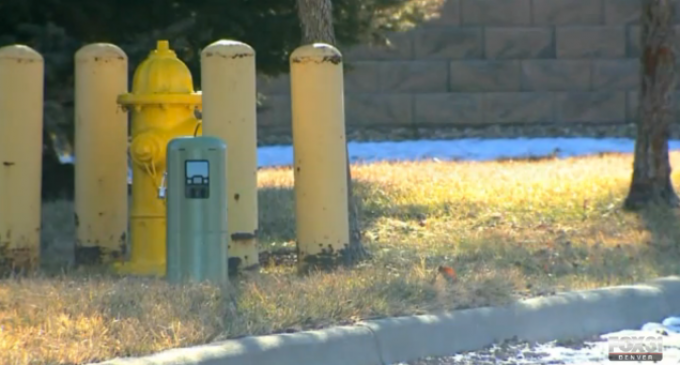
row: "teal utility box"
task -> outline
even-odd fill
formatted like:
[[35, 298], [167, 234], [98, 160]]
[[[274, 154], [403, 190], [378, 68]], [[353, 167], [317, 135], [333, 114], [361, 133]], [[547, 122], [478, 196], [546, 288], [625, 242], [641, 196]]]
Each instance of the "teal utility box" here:
[[228, 282], [228, 242], [226, 182], [226, 144], [220, 138], [205, 136], [199, 137], [182, 137], [171, 140], [167, 147], [167, 265], [166, 278], [171, 283], [208, 281], [220, 285]]

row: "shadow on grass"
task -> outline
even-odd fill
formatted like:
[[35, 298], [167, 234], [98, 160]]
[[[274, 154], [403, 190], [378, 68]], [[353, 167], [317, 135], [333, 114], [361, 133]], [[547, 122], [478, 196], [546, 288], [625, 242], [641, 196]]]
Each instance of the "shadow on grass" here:
[[[296, 228], [295, 195], [293, 187], [261, 187], [258, 191], [259, 227], [259, 241], [266, 246], [276, 243], [288, 242], [296, 240]], [[370, 200], [371, 193], [380, 187], [365, 181], [354, 181], [353, 183], [355, 198], [359, 205], [361, 223], [362, 229], [372, 223], [375, 219], [382, 215], [366, 214], [366, 206], [365, 202]]]
[[[75, 237], [74, 207], [72, 200], [51, 200], [43, 203], [41, 254], [42, 266], [52, 272], [59, 272], [73, 264], [73, 248]], [[259, 187], [258, 192], [259, 228], [258, 232], [261, 248], [265, 251], [285, 243], [296, 242], [295, 196], [293, 187]], [[359, 202], [368, 200], [370, 192], [376, 189], [365, 182], [354, 182]], [[368, 225], [373, 217], [368, 214], [368, 223], [362, 222], [362, 226]]]
[[291, 241], [295, 240], [296, 231], [295, 208], [295, 197], [293, 187], [262, 187], [258, 189], [258, 205], [259, 217], [258, 238], [260, 243], [266, 246], [273, 244]]
[[659, 205], [655, 205], [639, 210], [631, 214], [636, 214], [641, 220], [645, 227], [651, 233], [651, 240], [647, 244], [661, 255], [659, 259], [673, 259], [680, 262], [680, 209]]

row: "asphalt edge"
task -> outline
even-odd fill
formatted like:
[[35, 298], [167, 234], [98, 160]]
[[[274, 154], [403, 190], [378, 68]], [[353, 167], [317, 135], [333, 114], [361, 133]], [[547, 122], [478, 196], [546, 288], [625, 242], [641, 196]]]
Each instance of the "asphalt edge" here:
[[501, 341], [515, 338], [534, 342], [582, 337], [631, 328], [637, 328], [648, 322], [658, 322], [669, 315], [680, 314], [680, 277], [674, 276], [653, 280], [642, 284], [611, 287], [562, 293], [549, 297], [524, 300], [504, 307], [493, 307], [462, 310], [443, 314], [400, 317], [361, 322], [353, 326], [344, 326], [315, 331], [243, 338], [194, 347], [170, 350], [138, 358], [118, 358], [97, 365], [302, 365], [387, 365], [414, 360], [428, 356], [445, 356], [459, 352], [476, 350]]

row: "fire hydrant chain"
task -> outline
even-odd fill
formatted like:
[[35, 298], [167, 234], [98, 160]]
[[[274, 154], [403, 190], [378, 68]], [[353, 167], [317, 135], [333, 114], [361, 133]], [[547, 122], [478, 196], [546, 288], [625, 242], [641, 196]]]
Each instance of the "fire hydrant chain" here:
[[162, 176], [161, 181], [158, 188], [158, 198], [161, 199], [165, 199], [166, 195], [167, 186], [166, 185], [167, 171], [165, 171]]
[[156, 183], [158, 180], [158, 174], [155, 165], [147, 163], [148, 164], [144, 164], [144, 168], [147, 174], [151, 177], [151, 181], [154, 187], [154, 189], [158, 191], [158, 199], [165, 199], [166, 188], [165, 183], [167, 175], [167, 171], [161, 175], [160, 183]]

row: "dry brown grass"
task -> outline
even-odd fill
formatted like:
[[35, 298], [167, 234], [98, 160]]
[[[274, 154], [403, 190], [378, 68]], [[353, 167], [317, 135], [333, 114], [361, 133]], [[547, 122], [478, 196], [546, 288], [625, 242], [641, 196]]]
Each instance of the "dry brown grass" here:
[[[230, 337], [314, 328], [382, 316], [391, 316], [504, 303], [517, 298], [546, 294], [554, 291], [626, 283], [680, 272], [680, 226], [677, 212], [654, 209], [639, 213], [625, 213], [619, 208], [629, 185], [631, 156], [613, 155], [563, 160], [474, 163], [452, 162], [385, 163], [353, 167], [362, 204], [365, 241], [375, 255], [374, 260], [354, 270], [298, 278], [291, 267], [277, 266], [238, 281], [227, 290], [200, 284], [174, 288], [157, 279], [118, 278], [105, 274], [77, 272], [0, 281], [0, 363], [10, 365], [41, 364], [74, 364], [107, 359], [115, 356], [138, 355]], [[291, 169], [262, 170], [259, 175], [263, 249], [292, 245], [294, 234], [292, 179]], [[72, 206], [66, 201], [45, 206], [45, 256], [53, 262], [69, 253], [73, 235]], [[458, 271], [459, 281], [454, 286], [441, 279], [432, 281], [434, 269], [439, 265], [450, 265]], [[680, 154], [673, 154], [673, 164], [678, 165]], [[676, 189], [680, 189], [678, 173], [674, 177]]]

